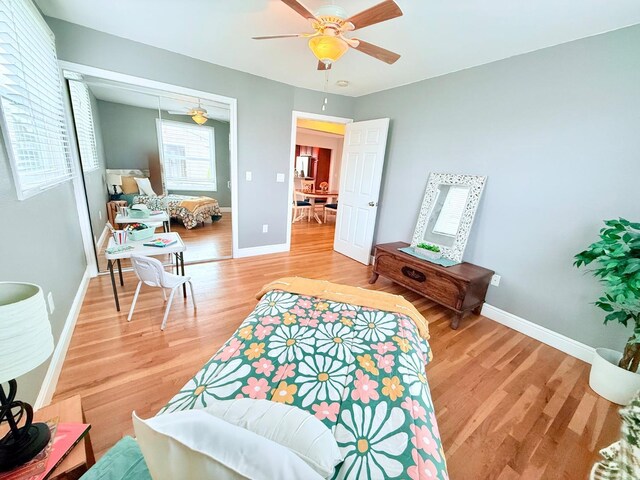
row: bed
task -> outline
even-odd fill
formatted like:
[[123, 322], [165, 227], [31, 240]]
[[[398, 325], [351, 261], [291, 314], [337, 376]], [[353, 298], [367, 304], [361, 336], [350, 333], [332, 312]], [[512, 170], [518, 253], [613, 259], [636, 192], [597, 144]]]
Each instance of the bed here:
[[143, 204], [152, 210], [163, 210], [168, 212], [170, 218], [179, 220], [187, 229], [191, 229], [210, 219], [215, 222], [221, 219], [221, 211], [217, 200], [212, 198], [203, 196], [199, 197], [173, 194], [149, 196], [147, 195], [126, 195], [122, 194], [122, 199], [126, 200], [130, 205], [137, 204]]
[[448, 479], [446, 464], [424, 367], [431, 359], [427, 323], [413, 306], [401, 297], [327, 282], [289, 277], [272, 282], [258, 294], [260, 301], [234, 334], [219, 350], [167, 404], [157, 415], [163, 415], [184, 410], [205, 408], [217, 401], [239, 398], [265, 399], [298, 407], [314, 415], [333, 433], [344, 460], [335, 470], [333, 479], [381, 479], [385, 478]]

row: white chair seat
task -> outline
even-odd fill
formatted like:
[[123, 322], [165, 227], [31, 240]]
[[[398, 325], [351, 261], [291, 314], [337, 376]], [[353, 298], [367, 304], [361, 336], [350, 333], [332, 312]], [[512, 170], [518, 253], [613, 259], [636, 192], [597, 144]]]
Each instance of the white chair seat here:
[[166, 294], [165, 289], [170, 289], [171, 291], [164, 315], [161, 330], [165, 328], [168, 316], [175, 292], [180, 287], [185, 283], [189, 285], [194, 308], [197, 309], [191, 281], [191, 277], [176, 275], [165, 271], [163, 265], [159, 260], [154, 258], [134, 255], [131, 259], [134, 271], [139, 279], [130, 310], [127, 321], [131, 320], [138, 296], [143, 283], [148, 286], [161, 288], [166, 301]]

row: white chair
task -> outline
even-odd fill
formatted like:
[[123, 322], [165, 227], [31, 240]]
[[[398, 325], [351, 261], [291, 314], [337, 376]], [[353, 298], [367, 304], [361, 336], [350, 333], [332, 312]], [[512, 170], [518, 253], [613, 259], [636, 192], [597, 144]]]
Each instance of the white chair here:
[[306, 212], [308, 222], [310, 222], [313, 214], [312, 209], [312, 205], [310, 202], [306, 201], [303, 194], [299, 192], [294, 192], [294, 197], [292, 223], [302, 219]]
[[134, 270], [139, 280], [127, 320], [130, 322], [140, 290], [143, 283], [152, 287], [158, 287], [162, 289], [165, 302], [167, 299], [165, 289], [171, 289], [171, 291], [161, 327], [164, 331], [175, 292], [184, 284], [188, 283], [192, 298], [194, 310], [197, 308], [190, 277], [177, 275], [166, 272], [162, 264], [158, 259], [142, 256], [132, 256], [131, 260]]

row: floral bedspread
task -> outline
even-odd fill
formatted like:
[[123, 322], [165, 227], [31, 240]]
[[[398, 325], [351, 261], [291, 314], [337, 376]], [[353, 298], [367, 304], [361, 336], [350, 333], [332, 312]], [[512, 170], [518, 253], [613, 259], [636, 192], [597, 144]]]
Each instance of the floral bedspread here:
[[172, 194], [155, 196], [139, 195], [135, 196], [133, 200], [133, 204], [145, 204], [150, 210], [164, 210], [168, 212], [169, 216], [180, 220], [187, 229], [191, 229], [208, 219], [221, 216], [221, 211], [217, 200], [211, 198], [211, 202], [205, 205], [198, 207], [192, 211], [182, 205], [183, 200], [187, 200], [194, 197]]
[[245, 397], [268, 400], [294, 405], [313, 414], [332, 430], [345, 460], [336, 469], [334, 479], [448, 479], [447, 469], [425, 371], [431, 355], [429, 344], [419, 336], [412, 320], [404, 315], [273, 290], [266, 294], [236, 332], [208, 362], [159, 413], [205, 407], [213, 401]]

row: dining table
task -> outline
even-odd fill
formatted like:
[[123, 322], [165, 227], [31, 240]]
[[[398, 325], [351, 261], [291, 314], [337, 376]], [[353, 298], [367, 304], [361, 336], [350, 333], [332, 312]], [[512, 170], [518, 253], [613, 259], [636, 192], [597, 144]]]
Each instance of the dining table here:
[[312, 192], [304, 191], [300, 189], [296, 189], [296, 197], [304, 197], [312, 206], [313, 216], [318, 223], [323, 223], [316, 210], [316, 201], [319, 199], [324, 199], [326, 202], [326, 204], [331, 204], [336, 203], [340, 192], [333, 191], [321, 192], [323, 191], [316, 190]]

